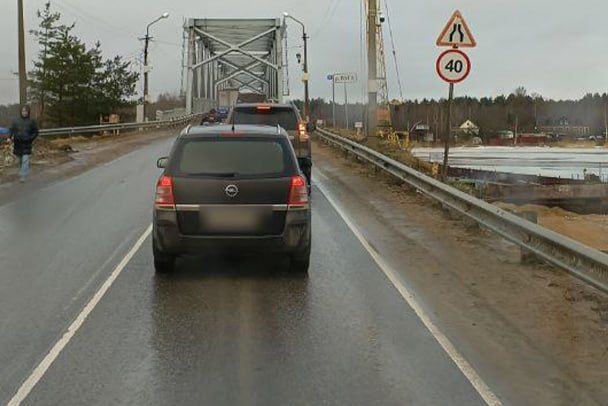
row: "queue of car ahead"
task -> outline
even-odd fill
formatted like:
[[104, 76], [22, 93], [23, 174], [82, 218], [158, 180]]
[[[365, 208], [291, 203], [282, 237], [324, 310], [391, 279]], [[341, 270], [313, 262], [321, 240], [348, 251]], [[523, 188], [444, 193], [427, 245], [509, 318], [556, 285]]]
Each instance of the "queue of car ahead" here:
[[303, 123], [296, 107], [291, 104], [259, 104], [240, 104], [233, 108], [226, 124], [211, 125], [208, 121], [200, 126], [186, 128], [176, 140], [168, 157], [159, 158], [157, 165], [163, 172], [157, 183], [153, 220], [153, 249], [155, 269], [159, 272], [173, 271], [178, 257], [186, 255], [201, 255], [215, 253], [281, 255], [289, 257], [291, 270], [306, 273], [310, 264], [311, 236], [310, 183], [312, 162], [309, 132], [315, 129]]

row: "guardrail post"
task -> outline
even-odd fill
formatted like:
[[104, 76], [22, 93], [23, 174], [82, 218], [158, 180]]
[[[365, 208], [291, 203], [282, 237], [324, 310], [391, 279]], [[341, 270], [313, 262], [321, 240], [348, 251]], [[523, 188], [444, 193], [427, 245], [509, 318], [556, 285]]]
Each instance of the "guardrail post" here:
[[[539, 264], [543, 262], [533, 253], [524, 247], [520, 247], [520, 260], [521, 264], [530, 265], [534, 265]], [[535, 224], [538, 224], [538, 214], [533, 211], [523, 211], [516, 214], [520, 215], [519, 216]]]

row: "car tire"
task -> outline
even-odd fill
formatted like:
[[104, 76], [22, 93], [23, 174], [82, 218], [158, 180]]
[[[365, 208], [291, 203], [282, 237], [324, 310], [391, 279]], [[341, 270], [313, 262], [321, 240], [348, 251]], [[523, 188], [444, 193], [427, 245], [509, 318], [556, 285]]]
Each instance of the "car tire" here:
[[156, 247], [153, 247], [154, 265], [156, 273], [170, 273], [174, 271], [176, 258], [174, 256], [161, 253]]
[[309, 245], [308, 248], [302, 253], [296, 254], [291, 257], [290, 262], [290, 271], [298, 273], [307, 273], [309, 269], [311, 249]]

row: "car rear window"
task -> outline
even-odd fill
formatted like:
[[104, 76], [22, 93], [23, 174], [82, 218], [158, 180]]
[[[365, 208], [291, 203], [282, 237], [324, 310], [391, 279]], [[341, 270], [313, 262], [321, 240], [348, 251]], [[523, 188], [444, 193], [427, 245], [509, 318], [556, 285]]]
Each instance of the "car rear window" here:
[[176, 170], [180, 173], [185, 175], [236, 178], [267, 177], [276, 177], [289, 176], [295, 172], [295, 165], [286, 141], [267, 138], [254, 139], [250, 138], [212, 138], [188, 140], [182, 143], [177, 155]]
[[232, 120], [236, 124], [242, 124], [265, 125], [275, 126], [279, 125], [286, 130], [291, 131], [297, 130], [298, 122], [298, 118], [296, 113], [293, 108], [287, 107], [271, 107], [268, 109], [261, 109], [257, 107], [238, 107], [234, 109]]

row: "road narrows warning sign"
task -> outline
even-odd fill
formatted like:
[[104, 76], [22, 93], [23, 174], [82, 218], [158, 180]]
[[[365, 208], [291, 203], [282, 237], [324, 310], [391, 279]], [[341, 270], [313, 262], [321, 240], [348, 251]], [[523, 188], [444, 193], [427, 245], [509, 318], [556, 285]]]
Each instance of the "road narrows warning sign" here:
[[462, 15], [459, 11], [455, 11], [445, 27], [442, 31], [436, 43], [439, 46], [462, 47], [475, 47], [477, 44], [468, 26]]

